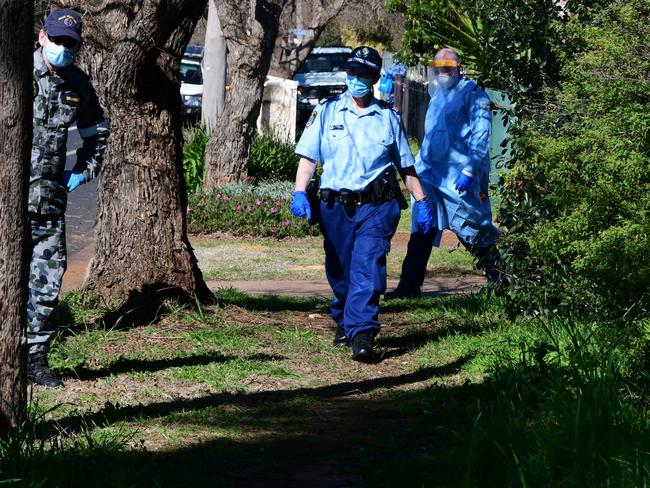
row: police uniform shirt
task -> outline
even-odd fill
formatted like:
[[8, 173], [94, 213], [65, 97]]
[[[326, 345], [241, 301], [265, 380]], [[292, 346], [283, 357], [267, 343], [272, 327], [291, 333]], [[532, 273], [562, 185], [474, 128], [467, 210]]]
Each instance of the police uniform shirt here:
[[63, 172], [65, 167], [68, 132], [69, 127], [76, 123], [83, 142], [82, 147], [77, 150], [77, 159], [74, 170], [84, 174], [87, 182], [98, 175], [106, 146], [109, 128], [95, 92], [87, 76], [77, 66], [71, 65], [56, 72], [50, 72], [45, 64], [40, 47], [34, 52], [33, 81], [33, 129], [28, 210], [33, 213], [48, 214], [60, 214], [65, 211], [67, 192], [63, 179]]
[[369, 106], [364, 109], [356, 108], [347, 92], [324, 101], [317, 106], [311, 116], [296, 148], [296, 154], [321, 163], [323, 168], [320, 187], [339, 191], [343, 189], [361, 191], [392, 164], [399, 168], [414, 166], [414, 159], [398, 112], [387, 104], [373, 98]]

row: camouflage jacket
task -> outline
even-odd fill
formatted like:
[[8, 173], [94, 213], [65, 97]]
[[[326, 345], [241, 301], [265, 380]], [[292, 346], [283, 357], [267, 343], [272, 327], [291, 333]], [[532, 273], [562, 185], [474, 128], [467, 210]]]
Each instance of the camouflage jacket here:
[[33, 105], [33, 134], [29, 185], [28, 212], [40, 214], [61, 214], [65, 211], [67, 200], [67, 192], [64, 180], [64, 171], [66, 160], [68, 129], [76, 123], [80, 135], [83, 140], [82, 148], [77, 149], [75, 170], [83, 173], [87, 181], [97, 176], [101, 165], [109, 131], [107, 122], [95, 92], [87, 76], [80, 69], [73, 65], [60, 70], [55, 73], [48, 70], [44, 62], [40, 48], [34, 52], [33, 81], [34, 100]]

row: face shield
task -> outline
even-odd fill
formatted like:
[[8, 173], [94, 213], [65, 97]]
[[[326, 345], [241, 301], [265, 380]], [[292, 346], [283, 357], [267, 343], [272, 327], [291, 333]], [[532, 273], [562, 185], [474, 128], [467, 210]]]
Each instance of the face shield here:
[[451, 89], [457, 84], [460, 78], [460, 65], [457, 61], [448, 59], [432, 60], [427, 67], [427, 84], [429, 95], [433, 97], [434, 92], [438, 89]]

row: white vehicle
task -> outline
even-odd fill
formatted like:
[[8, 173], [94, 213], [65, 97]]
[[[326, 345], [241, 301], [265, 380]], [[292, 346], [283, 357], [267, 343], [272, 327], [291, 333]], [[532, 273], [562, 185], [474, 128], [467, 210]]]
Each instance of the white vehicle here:
[[293, 79], [298, 82], [298, 110], [306, 110], [310, 112], [320, 101], [330, 96], [342, 93], [346, 90], [346, 73], [343, 68], [348, 59], [352, 49], [348, 47], [316, 47], [310, 53]]
[[199, 119], [201, 115], [203, 88], [202, 58], [203, 54], [203, 47], [195, 45], [188, 45], [181, 61], [180, 70], [180, 75], [181, 85], [180, 92], [182, 97], [183, 107], [183, 117], [187, 120], [195, 121]]

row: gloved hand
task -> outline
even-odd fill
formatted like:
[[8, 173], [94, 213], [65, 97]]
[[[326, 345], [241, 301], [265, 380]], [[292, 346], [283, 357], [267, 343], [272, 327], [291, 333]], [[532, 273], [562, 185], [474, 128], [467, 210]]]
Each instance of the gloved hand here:
[[85, 176], [81, 173], [74, 171], [64, 171], [64, 181], [68, 192], [72, 192], [74, 190], [82, 184], [86, 182]]
[[291, 204], [291, 211], [294, 216], [299, 217], [306, 217], [310, 220], [312, 215], [311, 211], [311, 207], [308, 201], [306, 192], [302, 191], [294, 191], [293, 198]]
[[474, 179], [472, 175], [462, 170], [457, 176], [454, 181], [455, 186], [457, 191], [467, 191], [472, 185]]
[[415, 202], [415, 206], [417, 210], [417, 221], [419, 230], [424, 234], [427, 234], [432, 229], [433, 225], [433, 217], [431, 209], [428, 201], [426, 200]]

